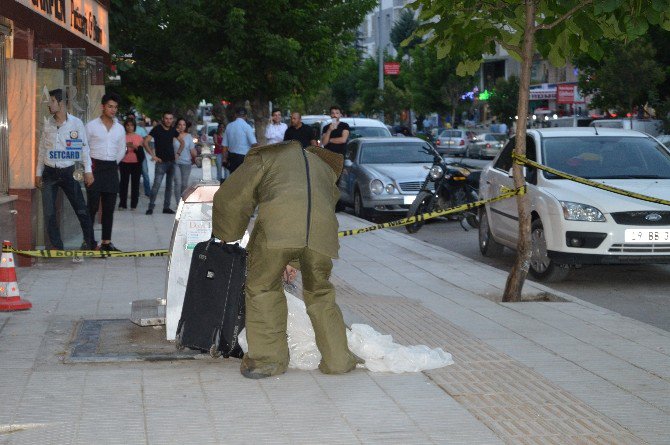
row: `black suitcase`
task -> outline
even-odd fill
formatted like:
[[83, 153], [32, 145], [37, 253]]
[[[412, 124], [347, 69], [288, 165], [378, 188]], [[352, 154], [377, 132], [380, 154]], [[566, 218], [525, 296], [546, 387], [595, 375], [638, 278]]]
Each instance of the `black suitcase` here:
[[226, 244], [212, 240], [196, 244], [193, 252], [180, 320], [178, 324], [176, 336], [176, 345], [178, 349], [188, 348], [208, 351], [212, 357], [242, 357], [243, 353], [238, 343], [238, 336], [244, 327], [245, 309], [246, 250], [237, 244]]

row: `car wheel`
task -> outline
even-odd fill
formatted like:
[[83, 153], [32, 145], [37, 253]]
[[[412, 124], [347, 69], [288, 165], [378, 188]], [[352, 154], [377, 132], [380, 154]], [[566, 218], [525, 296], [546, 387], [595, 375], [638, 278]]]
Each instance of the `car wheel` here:
[[548, 256], [546, 240], [544, 233], [543, 225], [540, 219], [535, 219], [531, 225], [531, 255], [529, 272], [535, 278], [541, 281], [548, 282], [555, 282], [563, 280], [568, 276], [570, 269], [568, 265], [554, 263]]
[[[411, 205], [407, 213], [407, 217], [410, 217], [420, 215], [424, 213], [428, 213], [433, 211], [435, 198], [433, 194], [429, 192], [424, 191], [419, 193]], [[426, 221], [417, 221], [413, 223], [405, 226], [406, 230], [410, 233], [417, 233]]]
[[478, 235], [479, 243], [479, 249], [483, 256], [491, 258], [500, 256], [503, 252], [504, 246], [496, 241], [493, 237], [491, 233], [485, 207], [481, 206], [479, 214], [479, 237]]
[[354, 194], [354, 213], [357, 217], [365, 219], [369, 219], [373, 213], [368, 209], [363, 206], [363, 202], [362, 197], [359, 190], [356, 190]]

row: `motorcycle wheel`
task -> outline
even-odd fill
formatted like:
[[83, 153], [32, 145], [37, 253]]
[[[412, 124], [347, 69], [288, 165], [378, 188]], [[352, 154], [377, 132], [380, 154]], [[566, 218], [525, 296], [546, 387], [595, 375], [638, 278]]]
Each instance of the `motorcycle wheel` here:
[[[418, 194], [408, 210], [407, 217], [417, 216], [426, 213], [432, 212], [434, 208], [435, 198], [433, 194], [429, 192], [423, 191]], [[417, 233], [426, 221], [417, 221], [404, 227], [410, 233]]]
[[[474, 228], [478, 228], [480, 223], [479, 222], [479, 216], [476, 208], [465, 213], [467, 223]], [[467, 203], [475, 202], [479, 199], [477, 193], [471, 190], [468, 194]]]

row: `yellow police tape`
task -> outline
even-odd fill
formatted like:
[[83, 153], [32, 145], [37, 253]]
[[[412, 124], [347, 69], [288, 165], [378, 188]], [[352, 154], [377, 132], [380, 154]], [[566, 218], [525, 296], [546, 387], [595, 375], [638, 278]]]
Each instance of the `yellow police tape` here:
[[494, 202], [525, 194], [526, 190], [526, 186], [507, 191], [493, 198], [472, 202], [455, 207], [436, 211], [415, 216], [409, 217], [394, 221], [370, 226], [362, 228], [343, 231], [338, 232], [338, 236], [342, 237], [360, 234], [382, 229], [403, 226], [441, 216], [458, 213], [478, 207], [485, 204]]
[[[510, 198], [519, 195], [523, 195], [526, 190], [526, 186], [520, 188], [507, 191], [496, 197], [485, 200], [476, 201], [452, 208], [440, 210], [433, 212], [405, 218], [391, 222], [374, 225], [362, 228], [337, 232], [339, 237], [350, 236], [369, 232], [381, 229], [404, 226], [419, 221], [423, 221], [437, 217], [461, 212], [475, 208], [482, 205]], [[3, 246], [2, 251], [26, 256], [42, 258], [71, 258], [75, 257], [90, 258], [125, 257], [159, 257], [169, 255], [169, 251], [164, 249], [158, 250], [152, 250], [121, 252], [113, 252], [94, 250], [19, 250], [9, 246]]]
[[124, 252], [114, 252], [94, 250], [20, 250], [7, 246], [3, 246], [2, 251], [14, 253], [26, 256], [42, 258], [71, 258], [75, 257], [88, 258], [126, 257], [159, 257], [168, 255], [169, 251], [165, 249], [157, 250], [134, 251]]
[[580, 183], [585, 185], [604, 190], [617, 194], [649, 202], [661, 204], [670, 206], [670, 201], [633, 192], [628, 191], [615, 187], [576, 176], [542, 165], [527, 158], [513, 153], [512, 156], [518, 164], [523, 164], [542, 170], [560, 177]]

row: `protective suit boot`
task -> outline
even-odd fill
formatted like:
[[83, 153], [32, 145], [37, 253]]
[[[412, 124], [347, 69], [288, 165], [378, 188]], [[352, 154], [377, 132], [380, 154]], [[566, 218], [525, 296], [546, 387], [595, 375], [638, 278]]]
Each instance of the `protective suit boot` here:
[[259, 363], [254, 360], [249, 358], [248, 354], [244, 354], [240, 368], [240, 372], [244, 377], [252, 379], [260, 379], [278, 375], [285, 373], [287, 369], [287, 365], [283, 364], [265, 364]]

